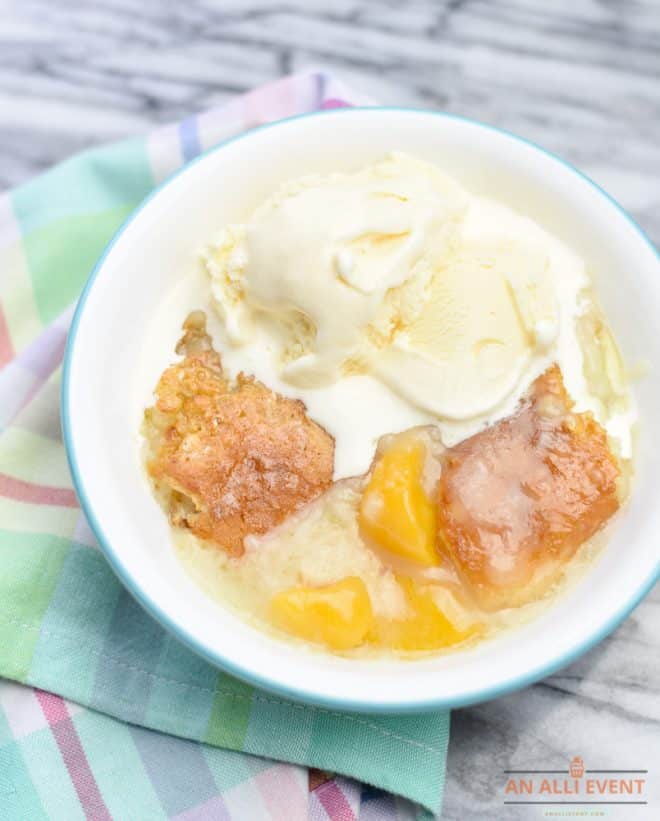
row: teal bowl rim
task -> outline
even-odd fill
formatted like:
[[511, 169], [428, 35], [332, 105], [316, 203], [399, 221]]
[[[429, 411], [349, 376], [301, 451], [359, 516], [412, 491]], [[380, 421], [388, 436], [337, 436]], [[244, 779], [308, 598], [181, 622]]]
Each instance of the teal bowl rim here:
[[440, 709], [457, 708], [488, 701], [525, 687], [552, 674], [571, 663], [605, 638], [626, 618], [648, 593], [660, 577], [660, 558], [654, 573], [639, 586], [634, 595], [599, 628], [569, 651], [499, 685], [469, 690], [464, 697], [429, 699], [417, 702], [408, 700], [397, 704], [370, 704], [367, 698], [345, 699], [319, 696], [302, 688], [287, 687], [270, 678], [247, 671], [227, 657], [202, 645], [185, 631], [165, 612], [151, 600], [147, 592], [136, 585], [106, 537], [89, 498], [78, 466], [70, 415], [70, 375], [78, 328], [89, 295], [108, 255], [127, 227], [158, 194], [175, 179], [210, 154], [221, 150], [227, 145], [250, 136], [256, 132], [279, 127], [292, 121], [311, 118], [344, 116], [356, 111], [412, 113], [459, 121], [502, 135], [534, 149], [562, 165], [609, 201], [660, 260], [658, 251], [642, 229], [617, 201], [587, 176], [562, 158], [530, 141], [504, 129], [462, 116], [421, 108], [391, 107], [346, 107], [304, 113], [261, 125], [211, 147], [177, 170], [155, 188], [125, 220], [109, 242], [87, 280], [74, 312], [65, 348], [61, 395], [62, 431], [70, 470], [81, 507], [91, 528], [114, 572], [133, 597], [169, 632], [214, 666], [256, 687], [293, 701], [334, 709], [375, 714], [419, 713]]

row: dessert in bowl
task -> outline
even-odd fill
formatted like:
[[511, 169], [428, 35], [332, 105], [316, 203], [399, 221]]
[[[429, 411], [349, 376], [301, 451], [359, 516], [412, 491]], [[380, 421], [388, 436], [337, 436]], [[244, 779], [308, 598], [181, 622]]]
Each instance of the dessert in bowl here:
[[631, 439], [635, 413], [621, 356], [596, 301], [584, 261], [534, 222], [491, 199], [474, 196], [434, 165], [394, 152], [358, 172], [310, 176], [284, 183], [242, 224], [226, 225], [203, 254], [206, 282], [220, 326], [216, 342], [207, 331], [205, 312], [191, 313], [176, 351], [183, 358], [163, 372], [145, 419], [146, 467], [175, 531], [182, 559], [205, 589], [258, 623], [335, 651], [404, 652], [454, 649], [493, 633], [506, 622], [524, 620], [532, 605], [548, 602], [572, 570], [625, 499], [631, 467]]
[[[655, 358], [656, 344], [640, 316], [641, 292], [647, 305], [656, 299], [654, 251], [614, 204], [577, 173], [527, 143], [473, 123], [430, 113], [380, 109], [323, 114], [277, 124], [213, 150], [161, 188], [119, 235], [87, 290], [70, 345], [65, 386], [67, 441], [79, 492], [114, 566], [152, 612], [208, 658], [258, 684], [311, 701], [375, 710], [466, 703], [521, 685], [570, 659], [614, 625], [653, 581], [657, 557], [644, 532], [653, 519], [644, 478], [652, 453], [632, 446], [636, 412], [626, 363]], [[120, 345], [101, 374], [80, 340], [99, 339], [109, 304], [121, 302], [122, 283], [132, 298], [122, 307]], [[82, 455], [103, 418], [115, 445], [97, 439], [94, 478]], [[657, 397], [645, 380], [635, 391], [643, 424]], [[103, 465], [112, 490], [101, 497]], [[110, 389], [121, 374], [126, 390]]]

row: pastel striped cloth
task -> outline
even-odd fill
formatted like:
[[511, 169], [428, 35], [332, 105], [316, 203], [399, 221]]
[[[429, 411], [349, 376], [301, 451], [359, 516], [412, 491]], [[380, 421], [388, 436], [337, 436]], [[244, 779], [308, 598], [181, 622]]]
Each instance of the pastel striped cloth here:
[[[9, 681], [0, 682], [0, 819], [235, 819], [342, 819], [410, 818], [440, 812], [449, 732], [448, 712], [398, 718], [351, 715], [289, 703], [249, 687], [209, 666], [158, 627], [121, 587], [107, 565], [80, 510], [67, 468], [58, 419], [60, 366], [72, 306], [97, 257], [121, 222], [159, 181], [198, 152], [264, 121], [356, 101], [356, 96], [322, 73], [307, 73], [279, 81], [213, 110], [161, 129], [149, 136], [86, 152], [0, 198], [0, 675]], [[331, 778], [308, 768], [342, 774]]]

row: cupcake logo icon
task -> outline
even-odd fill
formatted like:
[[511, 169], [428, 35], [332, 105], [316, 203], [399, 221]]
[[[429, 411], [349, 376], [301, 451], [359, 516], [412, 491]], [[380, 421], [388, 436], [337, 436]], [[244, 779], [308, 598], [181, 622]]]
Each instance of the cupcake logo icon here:
[[579, 756], [574, 756], [571, 760], [569, 765], [569, 769], [571, 777], [576, 778], [581, 778], [584, 774], [585, 770], [584, 763], [583, 759]]

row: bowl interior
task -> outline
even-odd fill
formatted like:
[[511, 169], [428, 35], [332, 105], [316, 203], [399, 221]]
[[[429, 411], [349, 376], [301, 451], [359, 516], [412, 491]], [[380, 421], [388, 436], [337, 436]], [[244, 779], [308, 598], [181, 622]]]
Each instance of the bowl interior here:
[[405, 151], [436, 163], [474, 192], [491, 196], [532, 217], [583, 255], [590, 267], [605, 309], [628, 363], [649, 362], [654, 374], [660, 360], [660, 344], [655, 325], [660, 309], [657, 256], [639, 231], [611, 200], [568, 166], [527, 143], [485, 126], [432, 112], [346, 109], [291, 120], [257, 130], [207, 153], [160, 188], [122, 229], [99, 265], [81, 301], [70, 340], [64, 386], [65, 433], [78, 490], [90, 520], [118, 574], [143, 604], [191, 647], [229, 671], [282, 694], [327, 705], [366, 710], [411, 710], [440, 705], [453, 706], [489, 698], [551, 672], [599, 639], [627, 613], [658, 575], [656, 538], [660, 528], [660, 509], [654, 502], [660, 457], [660, 390], [654, 376], [640, 380], [635, 390], [641, 418], [634, 493], [604, 552], [585, 577], [536, 621], [467, 651], [416, 661], [355, 661], [309, 651], [264, 636], [200, 592], [180, 566], [172, 548], [167, 521], [152, 495], [141, 466], [139, 426], [159, 373], [169, 363], [185, 311], [206, 297], [195, 260], [198, 249], [213, 239], [223, 224], [242, 220], [281, 181], [307, 173], [355, 169], [391, 150]]

